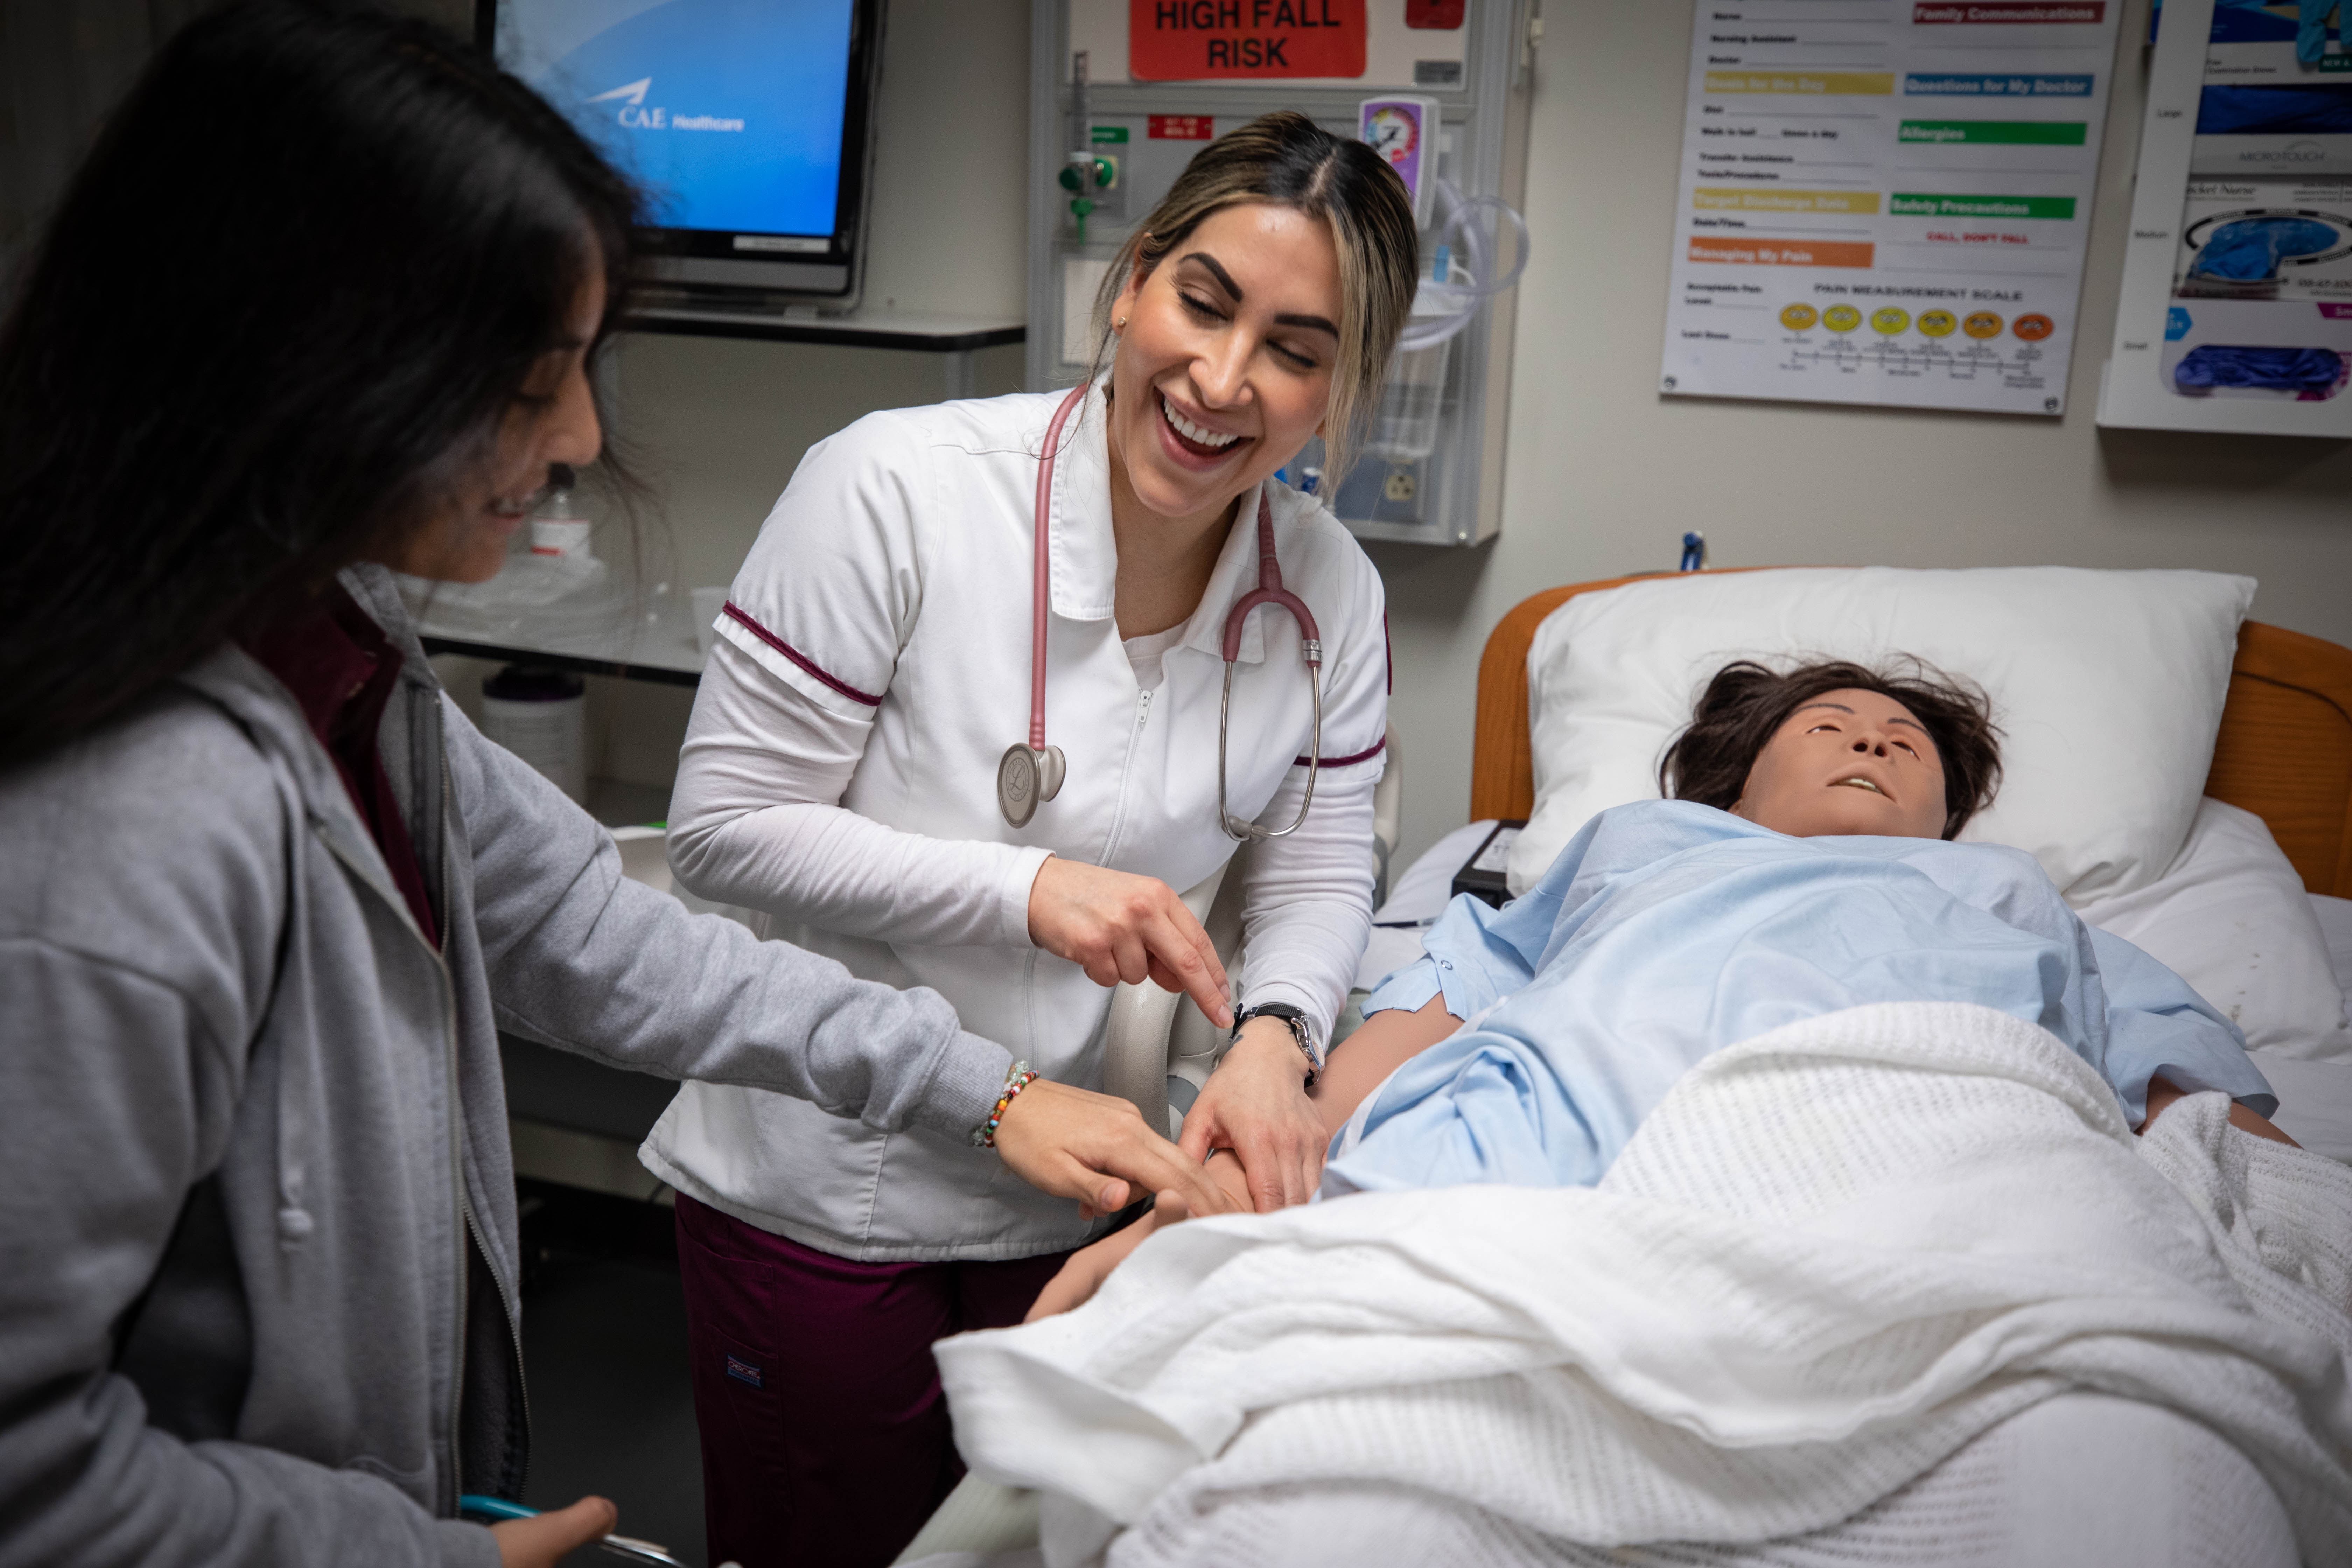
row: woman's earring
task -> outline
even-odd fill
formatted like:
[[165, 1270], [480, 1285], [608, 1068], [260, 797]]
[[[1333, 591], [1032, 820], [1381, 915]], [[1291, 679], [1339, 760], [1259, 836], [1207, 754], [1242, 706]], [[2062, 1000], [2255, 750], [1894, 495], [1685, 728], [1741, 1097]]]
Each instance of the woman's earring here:
[[1122, 331], [1127, 324], [1129, 318], [1121, 317], [1115, 321], [1115, 331]]

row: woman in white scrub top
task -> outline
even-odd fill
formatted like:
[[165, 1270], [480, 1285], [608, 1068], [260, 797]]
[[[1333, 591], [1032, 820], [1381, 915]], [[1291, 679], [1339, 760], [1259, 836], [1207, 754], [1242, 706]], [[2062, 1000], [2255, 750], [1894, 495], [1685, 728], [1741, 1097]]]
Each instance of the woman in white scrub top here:
[[[1245, 861], [1244, 1026], [1185, 1123], [1187, 1152], [1232, 1151], [1261, 1209], [1305, 1200], [1318, 1181], [1325, 1134], [1306, 1092], [1370, 931], [1373, 821], [1390, 679], [1380, 578], [1325, 507], [1273, 477], [1319, 433], [1342, 473], [1350, 424], [1376, 394], [1416, 285], [1417, 241], [1404, 187], [1372, 152], [1290, 112], [1265, 117], [1206, 147], [1119, 256], [1097, 312], [1099, 376], [1062, 434], [1051, 489], [1046, 736], [1066, 754], [1066, 783], [1017, 829], [999, 811], [998, 759], [1028, 731], [1034, 502], [1040, 455], [1061, 395], [1024, 395], [871, 415], [807, 453], [733, 584], [681, 759], [669, 832], [674, 869], [695, 892], [770, 912], [776, 932], [835, 955], [859, 975], [938, 989], [972, 1031], [1000, 1041], [1045, 1078], [1096, 1088], [1111, 984], [1153, 979], [1229, 1023], [1226, 974], [1179, 896], [1234, 853], [1218, 816], [1220, 639], [1233, 605], [1258, 585], [1258, 504], [1268, 501], [1283, 584], [1307, 603], [1322, 636], [1322, 732], [1311, 809], [1297, 832], [1255, 845]], [[928, 1345], [944, 1333], [1015, 1321], [1066, 1254], [1094, 1233], [1066, 1206], [1008, 1178], [987, 1152], [922, 1131], [882, 1135], [762, 1089], [695, 1083], [682, 1090], [644, 1147], [646, 1163], [677, 1189], [714, 1555], [805, 1561], [887, 1563], [959, 1473]], [[1234, 814], [1277, 828], [1297, 816], [1315, 741], [1309, 676], [1293, 620], [1270, 605], [1249, 615], [1232, 689], [1228, 791]]]

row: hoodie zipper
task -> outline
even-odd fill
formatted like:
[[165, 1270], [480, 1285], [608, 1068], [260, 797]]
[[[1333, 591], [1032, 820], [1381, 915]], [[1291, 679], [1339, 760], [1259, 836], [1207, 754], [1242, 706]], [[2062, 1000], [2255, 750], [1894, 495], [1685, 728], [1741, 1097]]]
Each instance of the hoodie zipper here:
[[[468, 1244], [480, 1250], [488, 1275], [499, 1294], [502, 1320], [508, 1328], [524, 1429], [529, 1430], [530, 1407], [517, 1307], [504, 1280], [498, 1275], [464, 1183], [462, 1157], [463, 1119], [458, 1115], [457, 1034], [454, 981], [448, 977], [446, 958], [437, 949], [434, 954], [443, 968], [447, 1003], [447, 1037], [451, 1104], [453, 1174], [463, 1223], [460, 1243], [457, 1369], [458, 1374], [453, 1388], [449, 1447], [455, 1477], [463, 1477], [458, 1462], [461, 1425], [468, 1269], [464, 1249]], [[446, 757], [444, 716], [436, 700], [435, 721], [442, 790], [439, 839], [445, 926], [452, 880], [447, 826], [455, 793]], [[529, 1464], [526, 1452], [522, 1471], [517, 1474], [516, 1488], [519, 1492]]]
[[[467, 1272], [466, 1250], [474, 1222], [465, 1191], [459, 1146], [456, 1065], [457, 1018], [454, 980], [441, 953], [425, 939], [411, 920], [405, 922], [432, 962], [439, 979], [444, 1018], [448, 1099], [447, 1137], [450, 1152], [450, 1174], [462, 1224], [457, 1228], [456, 1297], [452, 1390], [445, 1421], [447, 1459], [440, 1481], [445, 1495], [455, 1499], [460, 1468], [457, 1456], [465, 1359], [465, 1327]], [[329, 838], [328, 847], [362, 884], [406, 914], [406, 909], [370, 880], [365, 869]]]
[[[524, 1422], [528, 1427], [530, 1409], [516, 1311], [506, 1285], [493, 1268], [465, 1185], [457, 1053], [459, 1034], [454, 980], [444, 953], [423, 935], [403, 901], [376, 886], [363, 868], [341, 850], [330, 837], [327, 846], [361, 881], [394, 908], [427, 955], [439, 976], [444, 1021], [450, 1181], [460, 1224], [456, 1229], [452, 1380], [447, 1408], [444, 1415], [446, 1460], [441, 1481], [444, 1496], [457, 1498], [463, 1471], [460, 1455], [469, 1270], [468, 1247], [480, 1247], [490, 1277], [499, 1289], [509, 1333]], [[441, 873], [445, 922], [452, 871], [446, 827], [454, 790], [446, 752], [446, 727], [436, 701], [435, 736], [441, 784], [440, 819], [436, 836]]]
[[[445, 1495], [455, 1497], [461, 1488], [462, 1403], [467, 1364], [467, 1303], [469, 1295], [470, 1256], [475, 1222], [465, 1184], [463, 1163], [463, 1120], [459, 1105], [458, 1021], [455, 1002], [455, 984], [444, 953], [435, 948], [433, 956], [442, 973], [445, 1007], [445, 1062], [446, 1080], [446, 1127], [451, 1182], [460, 1223], [456, 1228], [454, 1358], [446, 1415], [446, 1450], [450, 1472]], [[442, 794], [436, 839], [442, 882], [442, 919], [446, 929], [450, 888], [446, 813], [450, 784], [446, 754], [439, 754]]]

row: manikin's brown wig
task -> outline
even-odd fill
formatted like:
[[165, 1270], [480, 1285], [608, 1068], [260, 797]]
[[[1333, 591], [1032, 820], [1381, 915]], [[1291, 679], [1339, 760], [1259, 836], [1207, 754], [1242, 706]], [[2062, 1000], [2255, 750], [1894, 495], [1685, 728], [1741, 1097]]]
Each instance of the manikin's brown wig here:
[[1784, 721], [1801, 706], [1836, 689], [1875, 691], [1900, 703], [1927, 729], [1945, 774], [1947, 812], [1942, 838], [1953, 839], [1974, 814], [1991, 804], [2000, 778], [1999, 731], [1991, 721], [1990, 700], [1973, 684], [1948, 677], [1915, 658], [1903, 658], [1878, 669], [1840, 660], [1815, 660], [1781, 672], [1752, 660], [1736, 660], [1715, 674], [1696, 706], [1691, 724], [1670, 745], [1660, 766], [1660, 786], [1664, 795], [1728, 809], [1741, 798], [1753, 764]]

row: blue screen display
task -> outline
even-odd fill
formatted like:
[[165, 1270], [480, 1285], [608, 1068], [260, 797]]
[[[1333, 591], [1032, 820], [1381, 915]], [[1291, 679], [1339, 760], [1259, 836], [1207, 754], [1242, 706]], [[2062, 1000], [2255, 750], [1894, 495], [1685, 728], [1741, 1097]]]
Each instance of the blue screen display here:
[[830, 237], [835, 228], [855, 0], [499, 0], [496, 49], [500, 62], [543, 94], [646, 191], [657, 226], [754, 235]]

